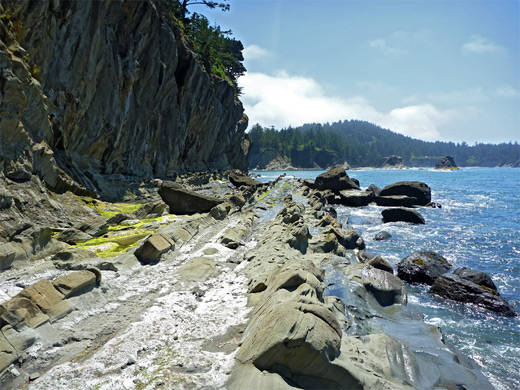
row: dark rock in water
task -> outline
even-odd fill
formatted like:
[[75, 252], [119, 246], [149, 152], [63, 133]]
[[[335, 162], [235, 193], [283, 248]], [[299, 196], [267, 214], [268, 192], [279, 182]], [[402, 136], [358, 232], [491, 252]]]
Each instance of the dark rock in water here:
[[343, 190], [348, 190], [353, 189], [360, 190], [359, 182], [349, 177], [346, 173], [343, 167], [336, 167], [328, 171], [319, 175], [315, 180], [314, 184], [314, 188], [320, 190], [330, 190], [337, 193]]
[[373, 194], [371, 191], [351, 190], [345, 190], [339, 192], [340, 200], [340, 204], [351, 207], [359, 207], [366, 206], [373, 201]]
[[426, 184], [422, 182], [414, 181], [402, 181], [389, 185], [385, 187], [381, 190], [380, 196], [384, 196], [403, 195], [416, 198], [418, 201], [414, 204], [421, 205], [428, 205], [431, 201], [431, 191], [430, 187]]
[[437, 278], [450, 270], [451, 266], [445, 258], [435, 252], [427, 250], [421, 250], [413, 253], [400, 261], [397, 265], [397, 276], [403, 280], [413, 283], [424, 283], [430, 285], [432, 285]]
[[357, 259], [362, 263], [367, 263], [371, 260], [375, 258], [376, 258], [376, 256], [370, 253], [365, 250], [359, 250], [357, 254]]
[[392, 237], [391, 234], [386, 231], [383, 230], [383, 231], [378, 232], [374, 238], [374, 240], [379, 241], [385, 240], [390, 238]]
[[263, 183], [246, 175], [242, 173], [239, 173], [236, 172], [232, 173], [228, 176], [230, 181], [233, 185], [237, 187], [244, 186], [251, 186], [256, 187], [263, 184]]
[[404, 168], [405, 166], [404, 161], [401, 156], [395, 155], [390, 155], [392, 156], [385, 157], [385, 159], [381, 165], [380, 164], [380, 168]]
[[417, 203], [417, 198], [403, 195], [395, 195], [391, 196], [379, 196], [375, 197], [375, 201], [378, 206], [393, 207], [410, 207]]
[[484, 286], [494, 290], [498, 290], [496, 286], [489, 275], [483, 272], [474, 270], [464, 267], [463, 268], [459, 268], [454, 271], [454, 274], [458, 276], [463, 279], [468, 280], [478, 285]]
[[382, 211], [383, 221], [384, 223], [395, 222], [407, 222], [417, 224], [425, 224], [424, 218], [416, 210], [400, 207], [395, 208], [387, 209]]
[[374, 196], [376, 197], [380, 195], [381, 189], [377, 186], [375, 184], [371, 184], [367, 189], [367, 191], [369, 191], [373, 192]]
[[470, 280], [464, 279], [454, 274], [444, 274], [437, 278], [430, 289], [429, 292], [449, 299], [464, 303], [469, 303], [477, 305], [506, 316], [517, 316], [517, 315], [506, 300], [503, 299], [497, 291], [486, 286], [478, 285]]
[[459, 169], [452, 156], [443, 156], [436, 164], [435, 169], [460, 170]]
[[223, 202], [223, 200], [203, 195], [187, 190], [177, 183], [171, 182], [164, 182], [162, 186], [159, 190], [159, 194], [164, 202], [170, 207], [170, 212], [174, 214], [191, 214], [208, 212], [217, 205]]
[[393, 274], [393, 267], [385, 260], [382, 257], [378, 256], [368, 261], [367, 264], [377, 269], [388, 272], [392, 274]]
[[175, 244], [173, 240], [167, 236], [163, 234], [158, 233], [154, 234], [145, 240], [141, 246], [136, 250], [134, 254], [138, 259], [141, 263], [146, 264], [157, 262], [162, 254], [170, 250], [175, 248]]

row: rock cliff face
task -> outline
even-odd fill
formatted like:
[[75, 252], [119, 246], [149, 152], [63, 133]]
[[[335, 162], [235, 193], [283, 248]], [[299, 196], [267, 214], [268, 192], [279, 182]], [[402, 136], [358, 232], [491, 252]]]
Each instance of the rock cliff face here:
[[[50, 174], [51, 187], [80, 191], [82, 186], [100, 193], [113, 195], [130, 180], [146, 180], [156, 177], [170, 177], [179, 173], [212, 169], [247, 169], [248, 142], [244, 135], [247, 119], [232, 87], [225, 81], [213, 78], [204, 71], [168, 15], [161, 2], [156, 0], [132, 1], [71, 1], [45, 0], [34, 2], [13, 0], [3, 3], [0, 25], [0, 154], [5, 175], [18, 180], [28, 179], [33, 174], [37, 174], [49, 185], [45, 176]], [[72, 185], [70, 177], [81, 185]]]

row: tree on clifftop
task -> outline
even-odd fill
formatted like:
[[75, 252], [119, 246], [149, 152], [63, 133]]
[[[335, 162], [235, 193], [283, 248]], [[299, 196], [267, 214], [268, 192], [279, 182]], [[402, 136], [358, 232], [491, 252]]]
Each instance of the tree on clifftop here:
[[[220, 2], [205, 0], [176, 0], [179, 4], [181, 17], [184, 21], [188, 12], [187, 7], [193, 5], [204, 5], [212, 9], [219, 8], [223, 11], [229, 11], [230, 5], [224, 2]], [[229, 1], [225, 0], [223, 1]]]

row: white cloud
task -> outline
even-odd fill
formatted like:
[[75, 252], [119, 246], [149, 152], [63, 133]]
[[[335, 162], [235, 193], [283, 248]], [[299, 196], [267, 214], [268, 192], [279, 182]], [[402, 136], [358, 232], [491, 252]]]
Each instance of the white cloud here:
[[494, 43], [488, 39], [478, 35], [473, 35], [470, 40], [462, 45], [461, 51], [465, 53], [474, 53], [481, 54], [485, 53], [498, 52], [503, 50], [504, 48]]
[[401, 52], [402, 51], [398, 49], [389, 45], [384, 39], [377, 39], [369, 42], [369, 46], [373, 48], [379, 49], [383, 51], [383, 53], [388, 54], [397, 54]]
[[269, 55], [269, 52], [265, 49], [255, 44], [251, 44], [244, 48], [243, 53], [244, 58], [246, 61], [251, 60], [253, 60], [265, 57]]
[[496, 95], [501, 98], [514, 98], [518, 96], [519, 95], [519, 91], [509, 85], [506, 85], [499, 87], [495, 92]]
[[243, 89], [242, 101], [251, 124], [259, 123], [264, 126], [286, 127], [290, 125], [295, 126], [315, 122], [321, 123], [349, 119], [356, 119], [365, 120], [400, 133], [425, 140], [436, 140], [440, 138], [439, 127], [449, 122], [459, 114], [454, 110], [440, 110], [431, 104], [426, 103], [394, 108], [388, 112], [381, 112], [371, 105], [369, 101], [359, 96], [347, 99], [343, 98], [327, 96], [321, 86], [312, 78], [290, 75], [285, 72], [280, 72], [274, 75], [269, 75], [261, 73], [247, 73], [237, 81]]

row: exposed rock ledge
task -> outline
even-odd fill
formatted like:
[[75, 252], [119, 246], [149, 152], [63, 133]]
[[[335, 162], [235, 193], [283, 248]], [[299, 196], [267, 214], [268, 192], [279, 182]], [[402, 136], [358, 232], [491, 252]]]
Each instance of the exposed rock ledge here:
[[[354, 253], [365, 246], [356, 231], [343, 229], [330, 215], [323, 196], [317, 191], [302, 186], [301, 182], [283, 179], [268, 186], [242, 187], [243, 193], [230, 194], [226, 183], [212, 182], [214, 191], [219, 185], [229, 192], [225, 202], [216, 206], [219, 211], [190, 216], [171, 216], [149, 223], [168, 245], [156, 247], [153, 240], [147, 239], [156, 256], [151, 264], [138, 262], [135, 249], [108, 259], [102, 265], [100, 284], [80, 296], [67, 297], [67, 301], [73, 311], [51, 321], [21, 325], [17, 331], [29, 337], [13, 339], [17, 334], [7, 329], [3, 336], [19, 341], [15, 363], [7, 366], [0, 377], [1, 388], [54, 389], [89, 388], [109, 389], [122, 387], [175, 389], [180, 388], [349, 388], [409, 389], [437, 387], [479, 389], [492, 388], [475, 364], [444, 342], [439, 329], [423, 322], [420, 314], [408, 309], [406, 287], [385, 267], [378, 268], [384, 261], [359, 264]], [[88, 268], [96, 259], [93, 253], [64, 261], [46, 258], [36, 262], [16, 263], [2, 274], [0, 289], [14, 297], [23, 287], [32, 285], [39, 279], [51, 280], [68, 273], [62, 265]], [[324, 287], [333, 279], [341, 282], [332, 289], [341, 299], [327, 295], [332, 291]], [[197, 189], [207, 195], [212, 189], [206, 185]], [[147, 207], [147, 212], [161, 208]]]

